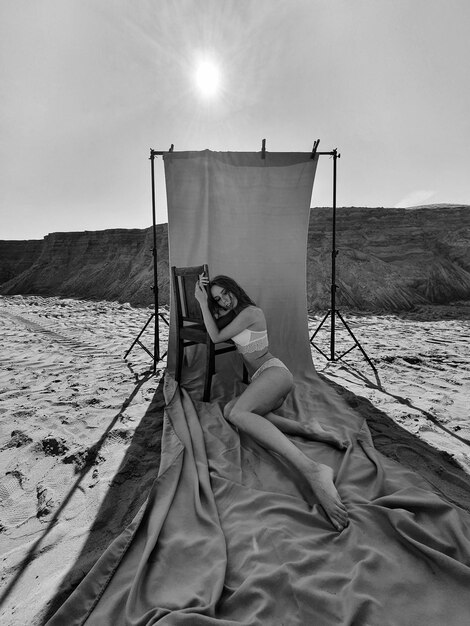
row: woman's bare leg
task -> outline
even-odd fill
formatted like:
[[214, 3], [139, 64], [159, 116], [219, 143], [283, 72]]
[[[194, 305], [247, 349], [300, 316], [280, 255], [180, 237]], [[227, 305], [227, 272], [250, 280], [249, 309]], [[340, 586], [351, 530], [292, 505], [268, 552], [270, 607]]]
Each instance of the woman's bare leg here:
[[308, 424], [302, 423], [276, 414], [272, 412], [268, 412], [263, 417], [268, 420], [278, 428], [282, 432], [288, 435], [296, 436], [300, 436], [306, 439], [326, 443], [340, 449], [346, 449], [349, 445], [347, 440], [343, 440], [333, 433], [326, 431], [319, 423]]
[[[286, 397], [282, 397], [280, 401], [273, 407], [271, 411], [265, 412], [262, 416], [276, 426], [283, 434], [294, 436], [299, 436], [308, 440], [323, 442], [336, 447], [341, 450], [346, 449], [349, 445], [348, 441], [342, 439], [333, 433], [324, 430], [322, 426], [315, 422], [312, 424], [307, 424], [288, 418], [279, 415], [273, 412], [281, 407]], [[238, 398], [235, 398], [228, 403], [224, 409], [224, 416], [229, 415]]]
[[230, 411], [226, 411], [226, 418], [268, 450], [276, 452], [293, 465], [306, 479], [335, 528], [340, 531], [348, 525], [348, 514], [333, 483], [333, 472], [331, 468], [313, 461], [299, 450], [273, 423], [261, 416], [268, 413], [273, 408], [279, 406], [279, 401], [290, 391], [292, 380], [283, 369], [274, 367], [266, 369], [255, 381], [253, 381], [232, 406]]

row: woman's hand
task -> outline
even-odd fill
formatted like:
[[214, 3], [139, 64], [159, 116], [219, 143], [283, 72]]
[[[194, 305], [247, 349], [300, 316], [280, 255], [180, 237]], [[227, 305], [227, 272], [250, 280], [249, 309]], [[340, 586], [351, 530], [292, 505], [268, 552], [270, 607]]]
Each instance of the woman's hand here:
[[207, 303], [208, 297], [205, 287], [209, 282], [207, 277], [203, 274], [199, 275], [199, 279], [196, 283], [195, 288], [195, 297], [197, 301], [198, 301], [200, 305]]

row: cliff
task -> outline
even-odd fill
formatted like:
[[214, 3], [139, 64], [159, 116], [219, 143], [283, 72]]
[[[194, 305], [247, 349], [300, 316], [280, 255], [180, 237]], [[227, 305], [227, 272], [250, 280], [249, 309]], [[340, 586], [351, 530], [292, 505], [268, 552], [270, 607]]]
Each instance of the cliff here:
[[[336, 262], [337, 306], [345, 308], [398, 311], [410, 309], [417, 305], [427, 303], [446, 303], [458, 300], [470, 299], [470, 205], [437, 205], [409, 209], [344, 207], [337, 210], [336, 247], [338, 251]], [[331, 209], [312, 209], [308, 242], [307, 277], [309, 304], [312, 308], [328, 308], [331, 279]]]
[[34, 259], [38, 257], [42, 250], [43, 244], [43, 240], [7, 241], [0, 241], [0, 285], [17, 276], [30, 267]]
[[[153, 228], [143, 229], [121, 229], [60, 233], [53, 233], [46, 236], [38, 249], [25, 245], [21, 266], [16, 276], [0, 285], [0, 293], [6, 295], [18, 294], [55, 295], [88, 299], [101, 299], [129, 302], [135, 305], [148, 305], [153, 303]], [[163, 304], [168, 301], [169, 280], [167, 224], [157, 227], [158, 283], [162, 291], [160, 300]], [[0, 242], [0, 254], [9, 250], [8, 242]], [[25, 262], [29, 253], [29, 263]], [[0, 264], [5, 260], [0, 256]]]
[[[436, 205], [409, 209], [341, 207], [337, 209], [336, 246], [338, 253], [336, 259], [337, 306], [344, 309], [397, 311], [410, 309], [423, 303], [446, 303], [458, 300], [470, 300], [470, 205]], [[43, 241], [0, 242], [0, 293], [5, 295], [20, 294], [56, 295], [79, 298], [116, 300], [136, 305], [149, 305], [153, 303], [153, 239], [152, 228], [127, 230], [123, 229], [49, 234]], [[330, 304], [332, 229], [332, 208], [315, 208], [311, 211], [307, 256], [307, 284], [309, 308], [326, 310]], [[169, 282], [167, 225], [158, 225], [157, 234], [159, 303], [168, 304]]]

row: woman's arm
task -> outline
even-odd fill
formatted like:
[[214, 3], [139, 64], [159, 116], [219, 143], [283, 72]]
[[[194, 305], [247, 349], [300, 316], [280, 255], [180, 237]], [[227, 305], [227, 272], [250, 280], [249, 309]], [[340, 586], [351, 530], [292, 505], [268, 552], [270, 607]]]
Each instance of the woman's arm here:
[[221, 330], [227, 326], [231, 321], [233, 321], [236, 316], [236, 315], [233, 310], [232, 310], [215, 317], [213, 312], [213, 315], [214, 319], [219, 330]]
[[207, 332], [214, 343], [226, 341], [230, 339], [247, 328], [256, 321], [258, 320], [257, 310], [252, 307], [248, 307], [244, 309], [225, 327], [219, 330], [215, 321], [209, 309], [208, 302], [208, 297], [206, 291], [198, 282], [195, 289], [195, 296], [200, 306]]

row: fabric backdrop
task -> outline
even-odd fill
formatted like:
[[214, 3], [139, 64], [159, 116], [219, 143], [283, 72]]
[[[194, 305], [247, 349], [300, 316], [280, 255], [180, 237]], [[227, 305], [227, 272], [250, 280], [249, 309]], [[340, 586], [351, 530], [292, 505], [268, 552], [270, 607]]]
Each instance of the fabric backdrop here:
[[[312, 368], [308, 339], [306, 287], [306, 252], [311, 194], [318, 158], [312, 159], [309, 153], [267, 153], [264, 160], [259, 153], [221, 153], [208, 151], [169, 153], [165, 157], [169, 219], [169, 245], [170, 265], [189, 266], [208, 263], [210, 275], [225, 274], [235, 279], [265, 312], [269, 328], [272, 351], [296, 372]], [[169, 369], [173, 372], [175, 349], [170, 349]]]
[[266, 162], [259, 161], [259, 155], [201, 153], [170, 154], [166, 160], [169, 206], [171, 264], [192, 265], [208, 262], [211, 270], [234, 276], [266, 311], [273, 353], [286, 361], [295, 373], [295, 387], [279, 413], [306, 422], [316, 419], [350, 443], [344, 452], [325, 444], [292, 438], [308, 457], [333, 467], [336, 487], [349, 512], [350, 524], [342, 533], [335, 532], [306, 483], [280, 459], [238, 432], [223, 417], [223, 405], [244, 388], [235, 354], [219, 357], [210, 404], [201, 402], [203, 362], [198, 352], [188, 359], [180, 387], [168, 372], [165, 378], [166, 405], [160, 470], [148, 499], [132, 523], [106, 551], [65, 604], [49, 622], [50, 626], [74, 625], [263, 626], [466, 626], [470, 610], [470, 515], [446, 502], [421, 478], [375, 451], [365, 421], [316, 375], [312, 365], [306, 327], [305, 262], [309, 199], [316, 164], [305, 155], [267, 155]]

